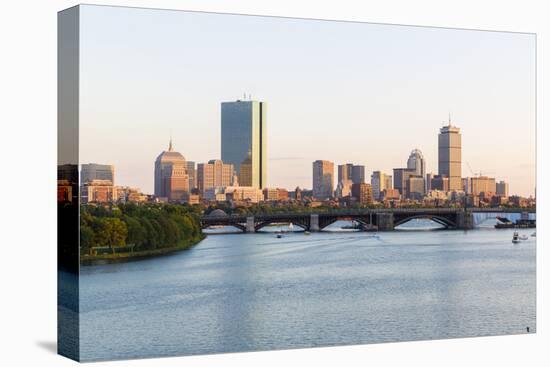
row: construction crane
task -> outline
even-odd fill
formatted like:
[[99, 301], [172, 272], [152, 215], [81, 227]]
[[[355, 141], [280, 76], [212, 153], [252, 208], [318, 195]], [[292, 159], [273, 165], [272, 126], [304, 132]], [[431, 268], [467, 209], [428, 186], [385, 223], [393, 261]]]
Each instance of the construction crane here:
[[[483, 173], [481, 171], [477, 172], [474, 172], [469, 163], [470, 162], [466, 162], [467, 165], [472, 175], [472, 176], [477, 177], [483, 176]], [[494, 174], [494, 172], [485, 172], [485, 174]]]

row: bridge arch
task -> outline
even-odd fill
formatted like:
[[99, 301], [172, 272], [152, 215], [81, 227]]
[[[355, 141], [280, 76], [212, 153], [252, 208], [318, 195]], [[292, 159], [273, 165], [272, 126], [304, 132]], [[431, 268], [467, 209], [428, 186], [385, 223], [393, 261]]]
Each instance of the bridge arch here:
[[408, 216], [394, 223], [394, 227], [397, 227], [410, 221], [416, 219], [426, 219], [430, 220], [447, 228], [454, 228], [458, 225], [456, 223], [448, 218], [442, 216], [426, 214], [420, 214], [418, 215]]
[[281, 224], [283, 223], [288, 224], [292, 223], [292, 224], [301, 228], [305, 231], [309, 229], [309, 224], [301, 222], [302, 221], [296, 220], [289, 219], [285, 220], [266, 220], [258, 221], [255, 225], [255, 231], [258, 231], [267, 226], [271, 224]]

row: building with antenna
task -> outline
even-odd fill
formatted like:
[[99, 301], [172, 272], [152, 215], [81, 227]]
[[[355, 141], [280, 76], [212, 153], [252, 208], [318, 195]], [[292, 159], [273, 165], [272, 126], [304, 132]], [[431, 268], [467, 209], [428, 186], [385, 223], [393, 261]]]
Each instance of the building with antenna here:
[[449, 118], [448, 125], [441, 128], [438, 138], [438, 170], [439, 176], [447, 177], [449, 181], [449, 191], [462, 191], [462, 180], [461, 167], [462, 163], [461, 158], [461, 138], [460, 129], [451, 124], [450, 113]]
[[154, 193], [157, 198], [162, 198], [171, 201], [179, 201], [184, 199], [189, 193], [189, 178], [187, 172], [187, 164], [185, 159], [180, 153], [173, 150], [172, 139], [170, 139], [168, 150], [161, 153], [157, 158], [155, 162], [155, 172]]

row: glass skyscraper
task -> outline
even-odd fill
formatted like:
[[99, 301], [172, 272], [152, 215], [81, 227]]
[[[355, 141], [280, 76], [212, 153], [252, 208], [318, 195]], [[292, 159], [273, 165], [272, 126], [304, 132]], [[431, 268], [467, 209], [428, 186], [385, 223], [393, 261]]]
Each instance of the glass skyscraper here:
[[247, 159], [250, 151], [252, 173], [251, 186], [262, 189], [267, 186], [266, 127], [266, 102], [247, 100], [238, 100], [234, 102], [223, 102], [221, 105], [221, 158], [224, 163], [233, 164], [234, 168], [239, 175], [241, 163]]

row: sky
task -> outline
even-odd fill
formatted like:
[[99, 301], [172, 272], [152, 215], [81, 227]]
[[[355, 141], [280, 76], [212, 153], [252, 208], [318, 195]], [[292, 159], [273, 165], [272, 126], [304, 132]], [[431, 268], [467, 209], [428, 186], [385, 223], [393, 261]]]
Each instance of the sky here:
[[437, 173], [437, 134], [451, 113], [452, 125], [462, 128], [462, 177], [481, 173], [509, 183], [510, 193], [526, 196], [535, 194], [535, 36], [531, 34], [419, 27], [144, 9], [87, 5], [81, 7], [80, 60], [80, 163], [115, 164], [115, 184], [140, 188], [145, 193], [153, 193], [154, 162], [172, 137], [174, 148], [187, 159], [199, 163], [220, 157], [220, 103], [248, 96], [267, 103], [267, 121], [268, 187], [311, 188], [312, 162], [318, 159], [365, 165], [367, 178], [377, 169], [392, 175], [393, 168], [404, 167], [411, 151], [417, 147], [423, 152], [428, 172]]

